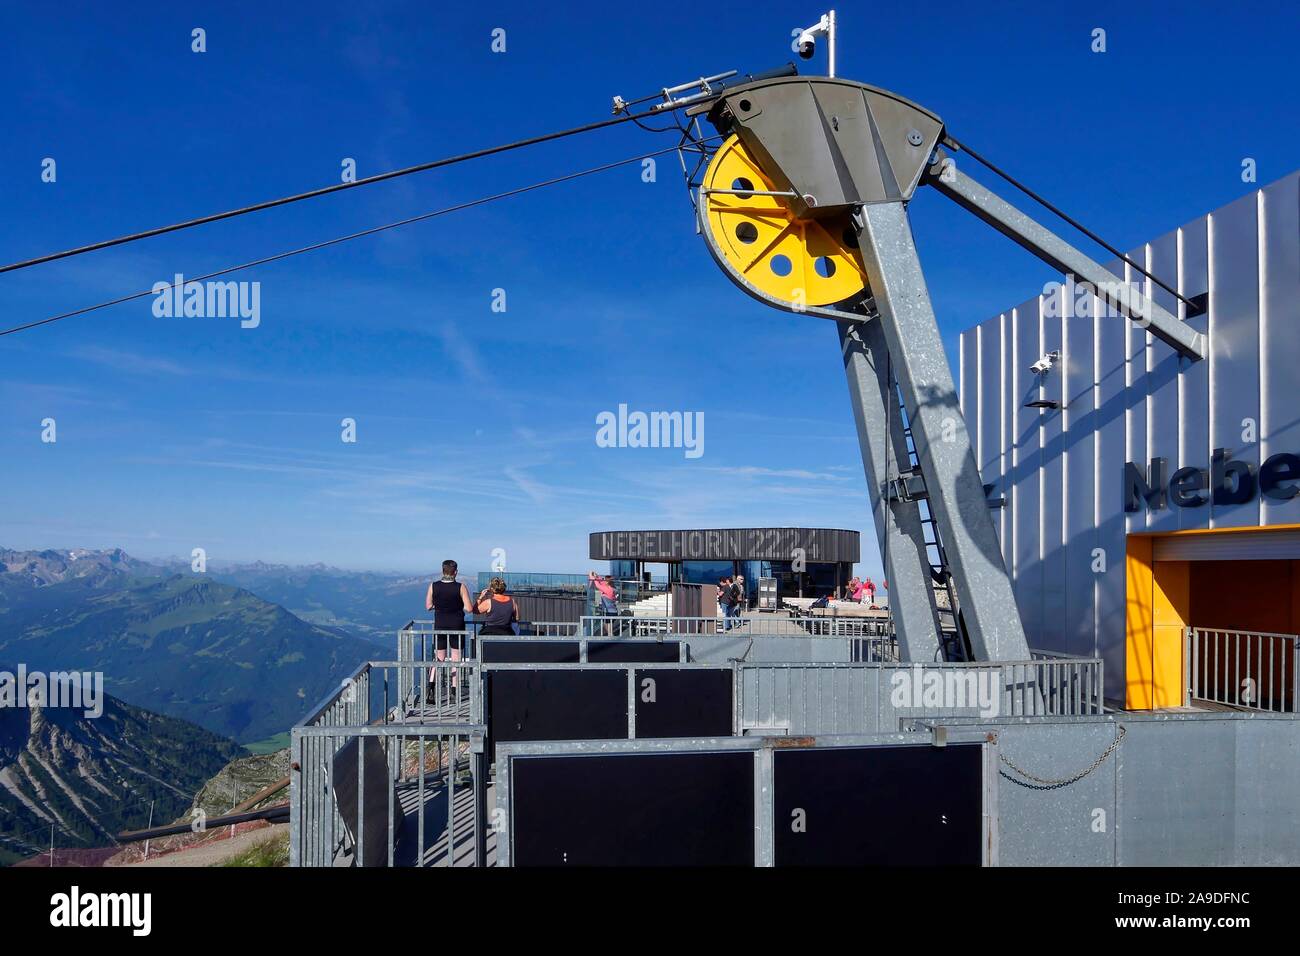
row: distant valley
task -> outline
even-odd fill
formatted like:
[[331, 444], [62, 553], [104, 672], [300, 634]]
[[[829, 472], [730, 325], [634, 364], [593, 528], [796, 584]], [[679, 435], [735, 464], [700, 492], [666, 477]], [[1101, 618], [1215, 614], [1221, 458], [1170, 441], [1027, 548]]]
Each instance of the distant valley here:
[[[255, 565], [205, 575], [136, 559], [121, 551], [0, 551], [0, 660], [23, 662], [31, 669], [103, 671], [106, 691], [133, 705], [191, 721], [214, 732], [247, 743], [282, 733], [361, 662], [376, 655], [376, 647], [394, 648], [396, 627], [418, 614], [422, 597], [417, 586], [413, 602], [394, 585], [398, 577], [355, 575], [319, 568], [294, 569]], [[322, 621], [347, 618], [350, 626], [314, 624], [289, 611], [277, 598], [302, 607]], [[403, 617], [408, 602], [418, 607]]]

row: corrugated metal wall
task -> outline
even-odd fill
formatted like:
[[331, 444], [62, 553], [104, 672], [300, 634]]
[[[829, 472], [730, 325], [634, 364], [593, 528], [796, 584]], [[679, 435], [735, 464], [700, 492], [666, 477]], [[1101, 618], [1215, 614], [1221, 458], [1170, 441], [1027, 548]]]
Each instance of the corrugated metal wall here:
[[[1284, 502], [1260, 497], [1238, 505], [1123, 512], [1122, 475], [1127, 460], [1144, 469], [1152, 456], [1168, 458], [1170, 472], [1182, 466], [1209, 468], [1214, 447], [1255, 465], [1279, 452], [1300, 452], [1300, 178], [1299, 171], [1128, 253], [1188, 297], [1209, 291], [1209, 313], [1188, 321], [1209, 338], [1209, 359], [1192, 363], [1121, 316], [1099, 313], [1096, 297], [1078, 297], [1071, 284], [1038, 296], [961, 334], [961, 402], [984, 480], [1006, 504], [993, 513], [1030, 644], [1077, 653], [1100, 653], [1105, 659], [1110, 694], [1122, 696], [1125, 658], [1125, 544], [1127, 532], [1300, 524], [1300, 496]], [[1042, 355], [1059, 348], [1062, 361], [1046, 377], [1043, 397], [1063, 402], [1060, 410], [1025, 409], [1026, 400], [1038, 397], [1030, 365]], [[1112, 262], [1107, 266], [1121, 278], [1141, 282], [1145, 293], [1173, 312], [1178, 301], [1125, 264]], [[1101, 556], [1105, 572], [1093, 571]]]

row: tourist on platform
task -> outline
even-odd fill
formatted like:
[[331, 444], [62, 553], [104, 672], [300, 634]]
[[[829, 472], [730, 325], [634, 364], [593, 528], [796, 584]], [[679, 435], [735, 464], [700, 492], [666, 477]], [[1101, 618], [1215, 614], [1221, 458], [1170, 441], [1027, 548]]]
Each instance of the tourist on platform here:
[[515, 633], [514, 625], [519, 619], [518, 605], [506, 592], [506, 585], [501, 577], [493, 577], [488, 588], [481, 592], [476, 603], [477, 612], [484, 616], [483, 624], [479, 635], [511, 635]]
[[[436, 659], [442, 662], [449, 657], [454, 661], [460, 660], [465, 646], [465, 615], [474, 612], [466, 586], [456, 580], [458, 565], [456, 561], [448, 559], [442, 562], [442, 575], [440, 580], [429, 584], [426, 595], [426, 609], [434, 612], [434, 631], [433, 640]], [[436, 678], [437, 669], [430, 669], [429, 682], [432, 687]], [[454, 670], [452, 676], [452, 687], [456, 686], [457, 676]]]
[[722, 576], [719, 580], [718, 589], [718, 602], [722, 611], [723, 621], [722, 630], [727, 631], [731, 628], [732, 609], [735, 599], [732, 587], [732, 578]]

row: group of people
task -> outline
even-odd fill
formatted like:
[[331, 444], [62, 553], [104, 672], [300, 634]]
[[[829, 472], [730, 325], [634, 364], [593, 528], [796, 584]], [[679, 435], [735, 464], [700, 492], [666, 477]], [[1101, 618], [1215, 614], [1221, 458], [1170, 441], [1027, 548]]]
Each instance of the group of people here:
[[738, 574], [734, 576], [725, 576], [719, 579], [718, 586], [717, 599], [723, 618], [723, 630], [729, 630], [747, 607], [748, 599], [743, 575]]
[[865, 601], [870, 604], [875, 604], [876, 585], [869, 577], [861, 579], [855, 576], [848, 583], [844, 589], [843, 600], [861, 603]]
[[[518, 605], [508, 593], [504, 579], [495, 576], [472, 602], [467, 587], [457, 580], [458, 566], [455, 560], [444, 560], [441, 579], [430, 584], [426, 594], [426, 609], [434, 612], [434, 631], [465, 631], [466, 615], [483, 615], [479, 635], [512, 635], [519, 618]], [[437, 648], [438, 659], [443, 660], [448, 649], [445, 639], [440, 639], [441, 646]], [[460, 658], [460, 646], [450, 648], [453, 660]]]

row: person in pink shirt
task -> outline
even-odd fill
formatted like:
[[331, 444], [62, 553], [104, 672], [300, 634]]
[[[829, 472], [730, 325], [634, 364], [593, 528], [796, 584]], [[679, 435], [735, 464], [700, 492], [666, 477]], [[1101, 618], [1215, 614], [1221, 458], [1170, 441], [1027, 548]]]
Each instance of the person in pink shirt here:
[[607, 576], [603, 579], [594, 572], [589, 571], [589, 584], [595, 588], [597, 592], [601, 613], [612, 615], [617, 615], [617, 604], [616, 595], [613, 585], [612, 576]]

